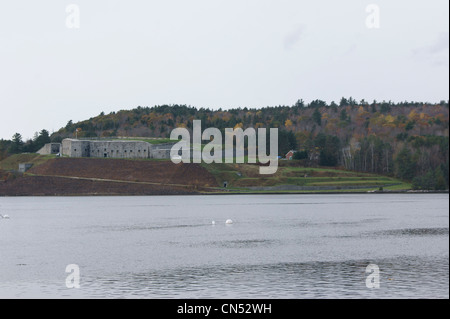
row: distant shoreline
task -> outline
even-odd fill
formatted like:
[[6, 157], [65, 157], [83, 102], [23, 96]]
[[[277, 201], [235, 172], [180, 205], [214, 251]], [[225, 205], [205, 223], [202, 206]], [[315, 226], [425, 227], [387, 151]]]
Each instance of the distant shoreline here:
[[243, 196], [248, 195], [378, 195], [401, 194], [427, 195], [432, 194], [449, 194], [449, 191], [377, 191], [375, 192], [248, 192], [244, 193], [234, 192], [202, 193], [176, 194], [105, 194], [73, 194], [51, 195], [36, 194], [24, 195], [0, 195], [0, 198], [5, 198], [9, 197], [13, 198], [22, 197], [150, 197], [165, 196], [169, 197], [178, 196], [232, 196], [239, 195]]

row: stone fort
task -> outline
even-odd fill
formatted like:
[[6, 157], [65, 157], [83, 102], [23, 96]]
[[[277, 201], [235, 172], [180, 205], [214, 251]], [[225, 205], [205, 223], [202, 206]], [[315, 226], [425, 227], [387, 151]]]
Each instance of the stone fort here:
[[75, 157], [113, 158], [126, 158], [135, 159], [137, 158], [170, 159], [170, 150], [175, 143], [157, 144], [152, 144], [143, 141], [121, 140], [90, 140], [64, 139], [61, 144], [48, 144], [38, 151], [39, 154], [55, 154], [59, 153], [64, 156]]

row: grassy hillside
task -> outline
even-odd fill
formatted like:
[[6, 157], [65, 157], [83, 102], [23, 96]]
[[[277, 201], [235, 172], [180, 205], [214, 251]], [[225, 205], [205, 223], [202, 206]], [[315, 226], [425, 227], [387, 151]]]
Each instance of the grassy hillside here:
[[42, 164], [46, 162], [46, 161], [56, 157], [53, 155], [41, 155], [33, 153], [25, 153], [19, 154], [12, 155], [1, 161], [0, 162], [0, 170], [9, 171], [17, 171], [20, 163], [30, 163], [34, 165], [32, 166], [37, 166]]
[[[205, 193], [217, 192], [248, 193], [268, 192], [279, 193], [350, 192], [362, 192], [383, 190], [390, 191], [411, 190], [411, 184], [403, 182], [395, 178], [373, 174], [355, 172], [339, 169], [315, 167], [303, 167], [294, 161], [280, 161], [277, 173], [273, 175], [260, 175], [258, 165], [246, 164], [190, 164], [176, 165], [169, 161], [79, 158], [55, 158], [55, 156], [43, 156], [36, 154], [16, 154], [0, 162], [0, 172], [17, 171], [19, 163], [32, 163], [33, 167], [22, 177], [15, 177], [14, 184], [4, 183], [3, 188], [11, 188], [20, 190], [21, 180], [26, 184], [28, 189], [33, 192], [33, 179], [37, 182], [35, 191], [39, 191], [43, 177], [65, 178], [47, 186], [53, 192], [52, 188], [61, 185], [73, 194], [77, 194], [76, 188], [69, 185], [78, 183], [82, 180], [96, 183], [96, 193], [115, 195], [118, 188], [111, 188], [111, 183], [122, 183], [123, 194], [135, 194], [137, 185], [141, 183], [139, 193], [150, 195], [159, 193], [158, 188], [168, 193], [170, 189], [187, 191], [192, 190]], [[126, 185], [129, 185], [133, 193], [128, 193]], [[227, 188], [223, 188], [224, 182], [228, 182]], [[58, 194], [58, 189], [54, 189], [54, 194]], [[114, 189], [113, 194], [107, 189]], [[147, 184], [149, 192], [144, 189]], [[105, 184], [108, 188], [102, 189]]]
[[390, 177], [326, 168], [309, 168], [293, 166], [289, 166], [290, 162], [285, 165], [280, 167], [275, 175], [269, 175], [267, 176], [259, 174], [259, 166], [242, 164], [221, 164], [203, 165], [216, 179], [218, 184], [221, 185], [227, 181], [229, 190], [243, 192], [265, 191], [282, 192], [311, 192], [334, 191], [352, 191], [357, 192], [378, 190], [381, 188], [388, 191], [411, 190], [411, 184], [403, 182], [397, 179]]
[[[50, 156], [40, 156], [29, 154], [19, 154], [0, 162], [0, 179], [0, 196], [37, 196], [98, 195], [173, 195], [198, 194], [202, 192], [215, 192], [215, 178], [198, 164], [184, 164], [176, 165], [169, 161], [139, 160], [86, 158], [58, 158]], [[23, 162], [34, 163], [33, 167], [24, 174], [11, 173], [10, 170], [17, 170], [18, 164]]]

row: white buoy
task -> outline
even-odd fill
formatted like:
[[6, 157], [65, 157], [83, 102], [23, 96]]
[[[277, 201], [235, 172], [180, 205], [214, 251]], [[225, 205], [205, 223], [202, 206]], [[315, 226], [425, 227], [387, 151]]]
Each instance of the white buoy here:
[[233, 224], [233, 221], [230, 219], [229, 218], [226, 222], [226, 224]]
[[212, 225], [215, 225], [217, 223], [214, 221], [212, 221]]

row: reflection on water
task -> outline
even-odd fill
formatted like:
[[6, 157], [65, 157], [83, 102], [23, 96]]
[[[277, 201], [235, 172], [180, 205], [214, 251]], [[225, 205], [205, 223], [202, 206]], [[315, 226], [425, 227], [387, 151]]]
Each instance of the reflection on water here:
[[[191, 298], [449, 298], [449, 232], [448, 195], [395, 195], [377, 196], [355, 195], [291, 195], [265, 196], [148, 197], [44, 198], [0, 198], [1, 209], [11, 216], [11, 220], [0, 220], [0, 298]], [[74, 263], [81, 268], [81, 289], [67, 290], [65, 267]], [[366, 288], [366, 266], [377, 263], [381, 272], [381, 289], [373, 290]], [[229, 217], [236, 222], [232, 225], [224, 225]]]

